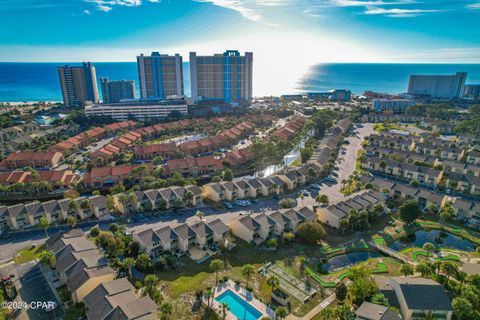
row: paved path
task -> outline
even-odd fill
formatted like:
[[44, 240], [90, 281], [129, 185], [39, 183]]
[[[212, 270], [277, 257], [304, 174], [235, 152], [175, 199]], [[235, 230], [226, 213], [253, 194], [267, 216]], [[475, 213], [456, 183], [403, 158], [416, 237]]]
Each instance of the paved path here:
[[324, 309], [327, 307], [336, 300], [336, 296], [334, 292], [333, 294], [328, 297], [325, 299], [319, 304], [304, 316], [302, 317], [297, 317], [292, 314], [291, 314], [286, 317], [286, 320], [298, 320], [296, 319], [308, 320], [312, 319]]

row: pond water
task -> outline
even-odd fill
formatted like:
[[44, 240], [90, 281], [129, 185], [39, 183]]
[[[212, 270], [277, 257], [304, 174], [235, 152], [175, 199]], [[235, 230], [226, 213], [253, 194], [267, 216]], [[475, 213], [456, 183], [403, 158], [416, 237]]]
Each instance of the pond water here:
[[383, 257], [384, 255], [378, 252], [353, 252], [342, 255], [337, 256], [330, 259], [322, 265], [322, 270], [326, 272], [331, 272], [337, 269], [342, 269], [356, 264], [367, 260], [373, 258]]
[[442, 243], [438, 243], [434, 240], [439, 237], [440, 231], [438, 230], [425, 231], [424, 229], [419, 231], [415, 232], [415, 236], [410, 239], [402, 239], [395, 242], [389, 247], [395, 250], [399, 251], [406, 248], [413, 247], [417, 247], [422, 248], [425, 243], [429, 242], [433, 244], [438, 247], [453, 249], [456, 249], [464, 251], [475, 251], [477, 246], [470, 241], [454, 235], [449, 233], [444, 234], [447, 236], [440, 238], [444, 241]]

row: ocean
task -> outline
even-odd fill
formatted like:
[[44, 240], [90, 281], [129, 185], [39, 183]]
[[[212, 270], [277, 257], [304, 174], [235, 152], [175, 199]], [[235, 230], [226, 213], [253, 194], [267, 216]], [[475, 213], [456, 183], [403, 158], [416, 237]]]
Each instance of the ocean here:
[[[284, 94], [317, 91], [326, 91], [332, 89], [348, 89], [357, 94], [361, 94], [366, 90], [390, 93], [399, 93], [406, 92], [409, 74], [451, 74], [461, 71], [468, 72], [467, 83], [480, 83], [480, 64], [378, 64], [356, 63], [315, 64], [287, 90]], [[18, 102], [25, 101], [62, 101], [62, 96], [56, 67], [65, 63], [0, 63], [0, 101]], [[114, 80], [121, 79], [135, 80], [138, 95], [138, 79], [136, 62], [96, 62], [95, 65], [98, 82], [101, 77], [107, 77]], [[258, 77], [269, 83], [257, 83], [254, 70], [254, 95], [258, 96], [263, 95], [278, 94], [278, 90], [275, 86], [275, 80], [267, 77]], [[189, 65], [187, 61], [184, 65], [184, 86], [186, 95], [190, 95], [189, 70]], [[257, 92], [256, 87], [263, 88], [263, 92]]]

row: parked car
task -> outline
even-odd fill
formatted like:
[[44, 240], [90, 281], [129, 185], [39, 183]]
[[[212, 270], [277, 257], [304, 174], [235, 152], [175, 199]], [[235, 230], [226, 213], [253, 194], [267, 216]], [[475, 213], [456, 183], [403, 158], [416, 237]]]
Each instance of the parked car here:
[[315, 189], [321, 189], [321, 186], [318, 184], [312, 184], [311, 187]]
[[232, 204], [228, 202], [224, 202], [224, 206], [228, 209], [232, 209], [233, 207], [233, 205]]

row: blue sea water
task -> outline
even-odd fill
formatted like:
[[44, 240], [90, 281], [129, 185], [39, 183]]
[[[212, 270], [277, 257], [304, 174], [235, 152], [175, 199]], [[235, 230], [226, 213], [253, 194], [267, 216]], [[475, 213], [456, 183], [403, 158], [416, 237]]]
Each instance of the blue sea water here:
[[[460, 71], [468, 72], [467, 83], [480, 83], [480, 64], [377, 64], [343, 63], [341, 64], [319, 64], [311, 67], [305, 75], [298, 79], [295, 86], [290, 89], [289, 93], [313, 91], [323, 91], [338, 88], [346, 88], [357, 94], [361, 94], [366, 90], [391, 93], [400, 93], [406, 91], [409, 74], [450, 74]], [[0, 101], [58, 101], [62, 99], [56, 66], [66, 63], [0, 63]], [[95, 64], [97, 76], [97, 80], [105, 76], [111, 79], [122, 79], [135, 80], [138, 94], [138, 79], [136, 62], [96, 62]], [[272, 88], [272, 92], [279, 92], [274, 88], [275, 84], [274, 79], [269, 79], [269, 84], [258, 84], [254, 78], [254, 94], [266, 95], [270, 92], [256, 92], [255, 87]], [[189, 63], [184, 62], [184, 86], [186, 95], [190, 95], [189, 70]]]

